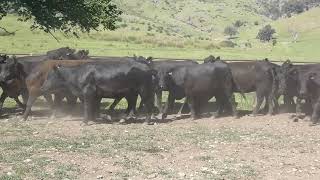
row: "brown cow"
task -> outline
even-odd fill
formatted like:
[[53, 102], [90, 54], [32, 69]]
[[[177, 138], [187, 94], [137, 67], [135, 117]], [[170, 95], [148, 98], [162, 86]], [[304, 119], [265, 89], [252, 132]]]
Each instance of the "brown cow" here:
[[26, 107], [26, 109], [23, 115], [23, 119], [26, 121], [31, 111], [31, 108], [37, 97], [38, 97], [44, 94], [42, 93], [40, 89], [47, 78], [47, 76], [50, 70], [52, 70], [55, 66], [59, 65], [68, 66], [75, 66], [86, 63], [92, 62], [92, 60], [52, 60], [48, 61], [45, 61], [41, 63], [36, 67], [32, 70], [31, 74], [26, 78], [26, 85], [28, 90], [29, 96]]
[[49, 72], [56, 66], [62, 65], [63, 66], [75, 66], [87, 63], [94, 62], [106, 63], [109, 62], [115, 62], [133, 60], [132, 58], [126, 57], [122, 57], [124, 58], [119, 58], [109, 59], [106, 61], [101, 61], [104, 59], [98, 60], [87, 59], [83, 60], [55, 60], [45, 61], [41, 62], [38, 66], [35, 67], [26, 79], [26, 86], [28, 90], [29, 96], [26, 106], [26, 109], [23, 115], [23, 119], [26, 121], [31, 111], [31, 108], [37, 97], [38, 97], [45, 94], [40, 89], [47, 78]]

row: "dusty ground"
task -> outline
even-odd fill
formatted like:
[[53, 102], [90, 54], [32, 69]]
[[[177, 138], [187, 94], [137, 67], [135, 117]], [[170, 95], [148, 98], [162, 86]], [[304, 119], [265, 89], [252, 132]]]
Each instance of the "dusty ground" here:
[[152, 126], [144, 125], [139, 123], [122, 125], [116, 123], [98, 122], [90, 126], [81, 126], [80, 117], [66, 117], [51, 119], [45, 116], [35, 118], [26, 122], [22, 122], [15, 116], [7, 117], [0, 120], [0, 179], [291, 179], [320, 179], [320, 126], [310, 127], [307, 121], [292, 122], [289, 118], [289, 114], [282, 115], [253, 117], [245, 116], [239, 119], [227, 118], [213, 119], [209, 118], [193, 121], [188, 118], [165, 123], [158, 123]]

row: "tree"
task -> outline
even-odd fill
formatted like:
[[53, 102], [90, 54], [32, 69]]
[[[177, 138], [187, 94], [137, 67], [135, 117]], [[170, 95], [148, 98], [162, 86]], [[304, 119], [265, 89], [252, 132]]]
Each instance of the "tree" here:
[[290, 0], [292, 1], [288, 1], [283, 4], [282, 9], [282, 14], [286, 14], [288, 16], [286, 17], [291, 17], [291, 14], [298, 14], [304, 12], [305, 8], [306, 10], [306, 4], [305, 6], [304, 2], [296, 0]]
[[273, 38], [273, 34], [276, 32], [275, 29], [272, 28], [271, 25], [266, 25], [266, 26], [259, 30], [258, 34], [256, 38], [263, 42], [269, 41], [268, 42]]
[[16, 13], [19, 17], [18, 21], [25, 21], [32, 20], [33, 22], [30, 28], [32, 29], [39, 29], [51, 34], [55, 31], [60, 31], [67, 35], [71, 33], [77, 37], [77, 32], [89, 32], [93, 30], [105, 29], [112, 30], [116, 29], [116, 22], [120, 20], [119, 16], [123, 13], [109, 0], [1, 0], [0, 5], [0, 20], [10, 12]]
[[232, 26], [227, 26], [224, 30], [224, 34], [229, 35], [231, 37], [237, 34], [238, 32], [236, 28]]

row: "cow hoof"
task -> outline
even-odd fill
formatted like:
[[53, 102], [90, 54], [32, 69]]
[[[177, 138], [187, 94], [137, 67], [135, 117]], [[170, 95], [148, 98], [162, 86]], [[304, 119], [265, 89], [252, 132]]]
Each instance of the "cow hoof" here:
[[122, 119], [118, 122], [121, 124], [125, 124], [126, 122], [126, 120], [124, 119]]
[[132, 121], [136, 119], [136, 116], [131, 116], [127, 117], [127, 120]]

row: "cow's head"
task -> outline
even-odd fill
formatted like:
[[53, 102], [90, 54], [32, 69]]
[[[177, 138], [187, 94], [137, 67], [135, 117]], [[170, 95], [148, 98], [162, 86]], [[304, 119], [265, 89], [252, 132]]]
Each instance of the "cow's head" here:
[[47, 52], [47, 55], [49, 59], [67, 59], [67, 57], [75, 53], [76, 51], [77, 50], [67, 47], [63, 47], [58, 49], [52, 50]]
[[299, 95], [302, 97], [306, 97], [310, 94], [312, 94], [315, 92], [317, 92], [317, 90], [320, 86], [320, 78], [319, 71], [314, 69], [312, 70], [307, 72], [303, 74], [300, 78], [300, 90]]
[[152, 57], [148, 57], [146, 58], [142, 56], [138, 56], [134, 55], [133, 58], [135, 61], [140, 63], [148, 65], [149, 67], [152, 66], [153, 62], [153, 58]]
[[89, 55], [89, 50], [80, 50], [76, 53], [71, 53], [69, 52], [65, 54], [61, 54], [60, 58], [58, 59], [63, 60], [76, 60], [87, 59], [89, 58], [88, 53]]
[[0, 81], [2, 82], [17, 78], [19, 78], [20, 71], [19, 69], [19, 65], [17, 61], [16, 57], [11, 57], [13, 58], [6, 59], [6, 61], [5, 62], [0, 64]]
[[65, 80], [61, 72], [60, 72], [63, 67], [62, 67], [58, 65], [56, 66], [54, 66], [52, 70], [48, 73], [47, 78], [40, 89], [43, 92], [53, 92], [57, 90], [62, 89], [64, 86], [65, 88]]
[[220, 56], [219, 56], [215, 58], [215, 57], [211, 55], [209, 56], [206, 58], [205, 58], [203, 62], [206, 63], [215, 63], [216, 61], [220, 61], [221, 60]]

